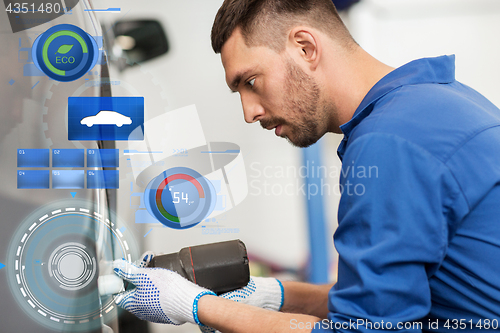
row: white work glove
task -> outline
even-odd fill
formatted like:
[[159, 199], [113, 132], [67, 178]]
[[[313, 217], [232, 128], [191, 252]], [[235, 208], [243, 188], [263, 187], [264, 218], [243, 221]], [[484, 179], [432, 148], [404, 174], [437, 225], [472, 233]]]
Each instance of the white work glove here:
[[[219, 296], [227, 299], [253, 306], [274, 311], [279, 311], [283, 305], [284, 297], [284, 292], [283, 287], [280, 281], [274, 278], [255, 277], [251, 277], [249, 282], [246, 286], [236, 290], [222, 294]], [[212, 328], [205, 326], [200, 326], [200, 330], [205, 333], [213, 333], [218, 331]]]
[[283, 304], [283, 287], [280, 281], [274, 278], [255, 277], [251, 277], [249, 282], [246, 286], [236, 290], [222, 294], [219, 296], [227, 299], [261, 308], [275, 311], [279, 311]]
[[215, 295], [212, 291], [201, 287], [187, 280], [175, 272], [161, 268], [146, 268], [153, 255], [152, 253], [145, 253], [142, 260], [138, 265], [129, 262], [123, 259], [114, 261], [113, 266], [115, 273], [120, 277], [136, 286], [135, 289], [119, 294], [114, 298], [117, 305], [132, 313], [141, 319], [157, 323], [164, 323], [178, 325], [188, 322], [195, 324], [201, 325], [198, 316], [198, 302], [201, 297], [208, 294]]

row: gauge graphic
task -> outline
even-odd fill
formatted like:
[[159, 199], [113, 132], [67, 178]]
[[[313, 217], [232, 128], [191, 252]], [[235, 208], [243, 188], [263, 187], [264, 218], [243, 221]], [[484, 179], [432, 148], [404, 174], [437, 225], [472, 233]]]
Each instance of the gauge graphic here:
[[[97, 284], [99, 273], [111, 274], [111, 262], [116, 258], [125, 258], [131, 261], [135, 242], [127, 236], [126, 229], [119, 228], [117, 222], [108, 219], [92, 209], [92, 204], [78, 201], [66, 202], [42, 208], [32, 214], [21, 224], [12, 241], [9, 251], [9, 264], [8, 277], [11, 290], [22, 308], [39, 323], [57, 331], [81, 332], [96, 329], [116, 316], [117, 311], [113, 296], [99, 296]], [[110, 272], [105, 273], [107, 265]]]
[[168, 227], [176, 229], [185, 229], [195, 226], [212, 212], [215, 206], [216, 198], [215, 190], [210, 181], [209, 181], [196, 171], [192, 169], [183, 167], [175, 167], [163, 172], [152, 180], [147, 185], [144, 195], [146, 207], [150, 214], [163, 224]]
[[61, 24], [52, 27], [38, 37], [35, 41], [32, 48], [32, 57], [36, 66], [51, 79], [63, 82], [68, 82], [73, 81], [83, 76], [96, 65], [99, 54], [98, 46], [94, 38], [79, 27], [69, 24]]

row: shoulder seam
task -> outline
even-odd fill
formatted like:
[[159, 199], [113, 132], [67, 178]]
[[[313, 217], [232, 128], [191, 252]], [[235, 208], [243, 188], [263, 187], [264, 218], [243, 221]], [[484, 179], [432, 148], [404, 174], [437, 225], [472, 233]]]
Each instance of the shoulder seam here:
[[[400, 136], [396, 134], [391, 133], [375, 132], [369, 132], [371, 133], [366, 133], [356, 138], [351, 144], [352, 144], [359, 139], [369, 135], [384, 137], [394, 138], [405, 142], [416, 149], [425, 152], [425, 154], [431, 157], [435, 160], [446, 169], [453, 178], [462, 196], [467, 204], [469, 212], [471, 208], [469, 201], [465, 195], [463, 190], [454, 174], [450, 169], [446, 162], [445, 162], [440, 159], [423, 147]], [[500, 126], [500, 125], [492, 126], [493, 127]]]
[[456, 146], [454, 150], [444, 159], [444, 163], [447, 163], [462, 147], [473, 139], [477, 136], [483, 132], [488, 130], [492, 128], [499, 127], [500, 125], [500, 124], [496, 124], [494, 125], [489, 125], [483, 128], [477, 130], [466, 138]]

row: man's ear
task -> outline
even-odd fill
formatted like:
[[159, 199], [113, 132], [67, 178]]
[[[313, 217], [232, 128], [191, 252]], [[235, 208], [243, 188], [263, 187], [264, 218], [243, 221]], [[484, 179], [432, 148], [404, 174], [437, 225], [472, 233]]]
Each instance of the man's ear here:
[[319, 60], [321, 56], [321, 46], [317, 36], [308, 29], [303, 27], [296, 27], [290, 31], [289, 38], [289, 44], [292, 48], [292, 52], [299, 56], [304, 60], [311, 66], [311, 70], [315, 70], [319, 63]]

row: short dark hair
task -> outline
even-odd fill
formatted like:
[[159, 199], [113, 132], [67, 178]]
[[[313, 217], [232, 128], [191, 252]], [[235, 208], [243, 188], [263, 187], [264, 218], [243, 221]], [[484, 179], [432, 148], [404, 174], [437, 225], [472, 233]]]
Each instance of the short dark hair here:
[[240, 28], [247, 46], [265, 45], [278, 52], [284, 50], [288, 31], [296, 25], [301, 24], [306, 24], [327, 34], [331, 37], [340, 41], [344, 46], [356, 44], [339, 16], [337, 11], [331, 0], [225, 0], [218, 12], [213, 25], [211, 34], [212, 46], [215, 53], [220, 53], [223, 46], [230, 37], [236, 28]]

